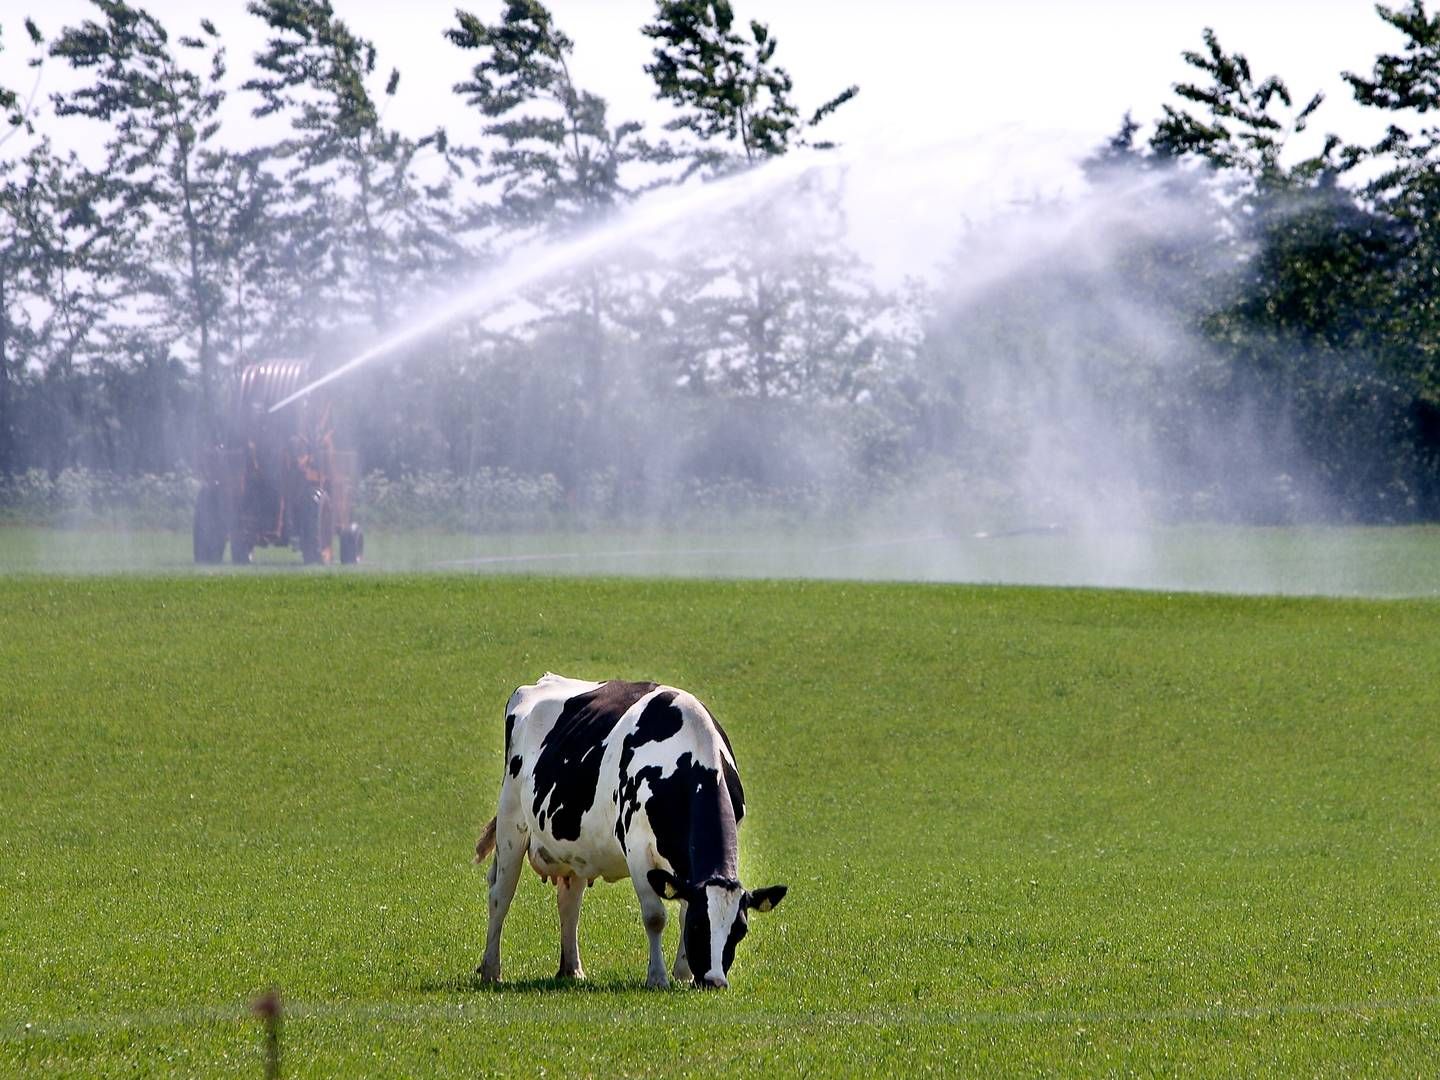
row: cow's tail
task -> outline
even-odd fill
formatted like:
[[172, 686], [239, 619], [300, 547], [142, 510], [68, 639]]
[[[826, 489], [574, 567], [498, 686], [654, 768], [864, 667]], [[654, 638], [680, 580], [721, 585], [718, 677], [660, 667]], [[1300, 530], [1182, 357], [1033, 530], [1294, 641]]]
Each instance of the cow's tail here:
[[494, 850], [496, 845], [496, 834], [497, 818], [493, 818], [485, 825], [476, 843], [474, 862], [481, 865]]

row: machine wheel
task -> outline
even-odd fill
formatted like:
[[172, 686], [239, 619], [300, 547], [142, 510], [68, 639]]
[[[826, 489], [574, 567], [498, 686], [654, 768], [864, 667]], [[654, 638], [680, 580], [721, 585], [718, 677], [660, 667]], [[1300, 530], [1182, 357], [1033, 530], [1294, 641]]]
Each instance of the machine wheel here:
[[350, 565], [360, 562], [363, 557], [364, 545], [364, 534], [358, 523], [353, 522], [340, 533], [340, 560], [342, 564]]
[[222, 562], [226, 540], [221, 501], [221, 494], [218, 488], [208, 484], [201, 489], [197, 498], [192, 532], [194, 561], [198, 564], [214, 564]]
[[316, 488], [311, 491], [301, 510], [301, 519], [299, 523], [299, 535], [302, 557], [305, 564], [327, 564], [330, 560], [334, 533], [333, 514], [328, 496], [323, 489]]

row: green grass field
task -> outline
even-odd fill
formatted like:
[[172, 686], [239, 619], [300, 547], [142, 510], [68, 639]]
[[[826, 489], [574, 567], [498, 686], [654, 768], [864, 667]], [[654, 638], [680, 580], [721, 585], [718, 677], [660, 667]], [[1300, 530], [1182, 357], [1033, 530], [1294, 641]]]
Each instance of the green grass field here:
[[[592, 531], [471, 535], [392, 529], [370, 529], [364, 567], [346, 572], [427, 572], [662, 577], [836, 579], [1056, 585], [1293, 595], [1440, 597], [1440, 526], [1293, 528], [1194, 526], [990, 537], [928, 529], [899, 522], [872, 528], [854, 522], [843, 525], [752, 528], [742, 522], [714, 531], [596, 529]], [[170, 531], [69, 530], [0, 526], [0, 575], [42, 573], [74, 575], [101, 573], [228, 574], [237, 568], [193, 566], [190, 534]], [[297, 552], [262, 548], [254, 552], [258, 568], [282, 573], [301, 569]]]
[[[0, 579], [0, 708], [6, 738], [0, 787], [0, 1075], [262, 1075], [261, 1034], [246, 1004], [270, 984], [282, 989], [284, 1075], [985, 1074], [1431, 1075], [1440, 1056], [1440, 725], [1440, 602], [1291, 599], [934, 585], [250, 572]], [[590, 891], [581, 930], [588, 986], [553, 985], [558, 948], [553, 892], [527, 873], [506, 929], [506, 987], [494, 992], [474, 982], [484, 928], [483, 872], [468, 861], [477, 828], [494, 811], [506, 694], [548, 669], [584, 677], [651, 677], [688, 686], [709, 703], [732, 736], [751, 807], [740, 840], [747, 884], [789, 883], [785, 904], [754, 922], [725, 993], [644, 991], [644, 936], [628, 883]]]

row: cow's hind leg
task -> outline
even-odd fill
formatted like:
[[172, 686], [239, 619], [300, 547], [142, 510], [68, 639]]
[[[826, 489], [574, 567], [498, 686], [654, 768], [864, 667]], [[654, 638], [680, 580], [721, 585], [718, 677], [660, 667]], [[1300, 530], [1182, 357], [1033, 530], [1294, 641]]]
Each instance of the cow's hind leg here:
[[685, 928], [688, 903], [682, 900], [679, 905], [679, 920], [680, 930], [679, 941], [672, 973], [673, 978], [682, 983], [691, 982], [693, 975], [687, 958], [684, 928]]
[[578, 926], [583, 898], [586, 887], [586, 880], [580, 876], [561, 877], [557, 883], [557, 901], [560, 921], [561, 941], [560, 962], [556, 977], [560, 979], [585, 979], [580, 956], [578, 937]]
[[488, 919], [486, 945], [482, 964], [476, 969], [484, 982], [498, 982], [500, 978], [500, 943], [503, 924], [514, 896], [528, 845], [528, 832], [523, 826], [520, 813], [518, 787], [508, 777], [502, 788], [496, 824], [495, 855], [489, 871]]

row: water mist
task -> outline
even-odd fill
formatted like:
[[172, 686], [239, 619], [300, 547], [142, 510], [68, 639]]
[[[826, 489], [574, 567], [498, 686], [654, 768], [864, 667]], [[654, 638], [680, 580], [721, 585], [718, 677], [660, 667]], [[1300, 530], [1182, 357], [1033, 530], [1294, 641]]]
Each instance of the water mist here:
[[[620, 530], [543, 544], [519, 540], [479, 546], [474, 558], [443, 561], [478, 568], [720, 574], [783, 574], [1215, 589], [1325, 591], [1352, 587], [1332, 543], [1315, 575], [1294, 577], [1295, 546], [1238, 551], [1233, 543], [1158, 526], [1196, 520], [1233, 495], [1314, 507], [1323, 502], [1291, 440], [1236, 416], [1186, 415], [1174, 406], [1179, 386], [1207, 364], [1206, 346], [1189, 330], [1188, 294], [1223, 287], [1241, 240], [1221, 244], [1194, 191], [1201, 178], [1154, 170], [1085, 172], [1086, 139], [1006, 132], [935, 146], [875, 146], [793, 154], [726, 180], [653, 193], [586, 235], [523, 247], [275, 408], [457, 322], [482, 325], [551, 280], [587, 266], [636, 281], [659, 309], [667, 304], [667, 277], [722, 263], [688, 298], [692, 311], [719, 305], [761, 282], [819, 279], [854, 309], [806, 309], [814, 338], [863, 357], [822, 393], [743, 381], [741, 340], [683, 332], [667, 313], [668, 351], [692, 358], [691, 372], [668, 384], [653, 371], [653, 342], [635, 341], [616, 370], [635, 421], [614, 435], [642, 449], [602, 446], [597, 459], [626, 462], [609, 509], [590, 524]], [[705, 482], [704, 503], [732, 477], [806, 493], [752, 528], [715, 530], [717, 515], [688, 499], [698, 474]], [[887, 490], [868, 490], [864, 457], [892, 452], [903, 460]], [[875, 428], [906, 409], [914, 430], [856, 438], [854, 416]], [[765, 398], [757, 409], [736, 404], [735, 395]], [[921, 404], [894, 405], [897, 385]], [[777, 339], [775, 351], [805, 348]]]

